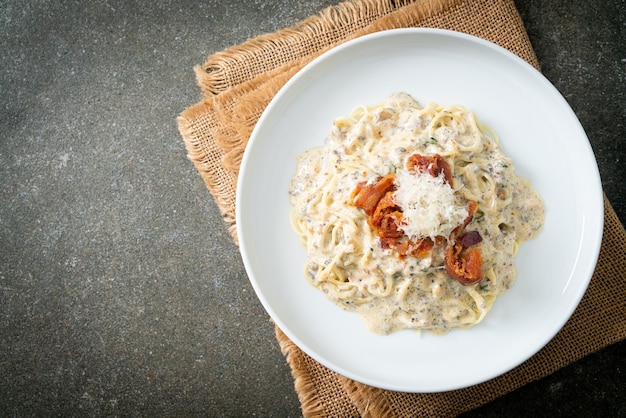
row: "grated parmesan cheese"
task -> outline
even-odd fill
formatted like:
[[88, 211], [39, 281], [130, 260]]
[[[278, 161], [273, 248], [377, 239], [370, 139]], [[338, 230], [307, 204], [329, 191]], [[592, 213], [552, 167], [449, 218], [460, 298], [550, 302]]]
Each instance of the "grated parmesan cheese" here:
[[436, 236], [443, 236], [447, 238], [455, 227], [463, 223], [469, 214], [465, 204], [460, 202], [451, 186], [445, 182], [443, 174], [435, 178], [427, 173], [414, 172], [398, 169], [395, 178], [395, 184], [397, 188], [394, 195], [394, 203], [402, 209], [404, 219], [402, 227], [408, 237], [415, 240], [421, 238], [429, 237], [434, 240]]

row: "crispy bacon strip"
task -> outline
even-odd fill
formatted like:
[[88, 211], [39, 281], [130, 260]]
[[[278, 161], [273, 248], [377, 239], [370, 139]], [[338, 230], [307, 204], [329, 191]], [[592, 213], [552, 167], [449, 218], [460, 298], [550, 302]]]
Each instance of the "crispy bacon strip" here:
[[368, 216], [371, 216], [374, 212], [378, 204], [388, 191], [391, 191], [394, 187], [395, 174], [390, 174], [379, 178], [376, 182], [369, 184], [366, 182], [360, 182], [356, 187], [351, 196], [353, 205], [362, 208]]
[[393, 200], [393, 190], [387, 192], [384, 196], [378, 203], [372, 215], [370, 215], [370, 223], [373, 228], [379, 237], [384, 238], [399, 238], [405, 233], [400, 226], [403, 219], [403, 216], [399, 206], [396, 205]]
[[410, 240], [405, 234], [401, 238], [381, 238], [381, 247], [391, 249], [397, 252], [400, 257], [410, 256], [415, 257], [423, 258], [427, 256], [434, 246], [434, 242], [428, 238], [424, 238], [417, 241]]
[[464, 285], [471, 285], [479, 282], [483, 278], [482, 269], [482, 265], [483, 261], [481, 252], [479, 248], [472, 248], [461, 255], [464, 249], [460, 244], [446, 246], [445, 253], [445, 267], [447, 272], [450, 276]]
[[433, 177], [437, 177], [443, 173], [446, 184], [452, 184], [452, 175], [451, 170], [448, 164], [440, 154], [434, 154], [430, 156], [423, 156], [419, 154], [414, 154], [408, 158], [406, 166], [407, 170], [431, 174]]
[[476, 248], [467, 249], [483, 241], [478, 231], [463, 232], [466, 226], [470, 223], [477, 208], [477, 203], [471, 200], [468, 205], [468, 210], [469, 214], [462, 224], [455, 228], [452, 232], [444, 250], [444, 265], [447, 272], [450, 276], [464, 285], [470, 285], [476, 283], [483, 279], [482, 266], [483, 259], [480, 249]]
[[482, 237], [481, 237], [479, 232], [477, 231], [470, 231], [465, 233], [464, 233], [458, 238], [457, 242], [461, 244], [464, 248], [468, 248], [481, 242], [482, 242]]

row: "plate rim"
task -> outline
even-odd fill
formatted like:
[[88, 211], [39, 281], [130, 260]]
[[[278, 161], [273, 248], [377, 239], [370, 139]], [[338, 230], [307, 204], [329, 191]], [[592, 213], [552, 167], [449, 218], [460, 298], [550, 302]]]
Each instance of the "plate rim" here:
[[600, 194], [593, 199], [597, 206], [600, 226], [590, 241], [597, 243], [593, 249], [595, 253], [590, 256], [592, 260], [585, 272], [585, 280], [579, 282], [580, 288], [561, 324], [546, 339], [535, 351], [529, 352], [526, 357], [512, 363], [508, 369], [471, 383], [458, 386], [450, 385], [446, 388], [437, 388], [433, 390], [415, 389], [376, 382], [328, 361], [301, 341], [299, 337], [277, 316], [275, 311], [268, 303], [251, 269], [245, 240], [246, 232], [242, 230], [242, 211], [240, 205], [244, 182], [247, 178], [248, 159], [251, 158], [248, 150], [253, 149], [260, 128], [271, 113], [273, 108], [292, 87], [313, 68], [331, 57], [357, 45], [378, 38], [399, 35], [417, 36], [426, 34], [465, 39], [489, 49], [494, 49], [528, 71], [560, 98], [578, 122], [578, 118], [565, 99], [550, 81], [531, 64], [512, 52], [488, 40], [464, 33], [444, 29], [428, 28], [401, 28], [381, 31], [359, 37], [341, 44], [318, 56], [291, 77], [272, 99], [263, 112], [253, 130], [242, 158], [237, 184], [235, 204], [236, 210], [235, 218], [240, 250], [248, 278], [265, 310], [288, 338], [304, 352], [325, 366], [345, 376], [366, 384], [384, 389], [426, 393], [463, 388], [489, 380], [515, 368], [542, 349], [562, 328], [578, 306], [587, 289], [598, 259], [603, 231], [604, 218], [603, 213], [604, 205], [599, 174], [593, 151], [581, 124], [580, 128], [588, 146], [586, 154], [590, 153], [594, 160], [596, 186]]

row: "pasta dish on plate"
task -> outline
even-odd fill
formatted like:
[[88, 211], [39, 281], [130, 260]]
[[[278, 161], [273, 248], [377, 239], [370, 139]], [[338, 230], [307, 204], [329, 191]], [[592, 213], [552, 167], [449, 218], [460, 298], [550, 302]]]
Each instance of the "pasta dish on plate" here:
[[470, 328], [484, 318], [496, 298], [512, 286], [516, 278], [514, 259], [521, 243], [537, 236], [542, 228], [544, 216], [543, 200], [528, 182], [515, 174], [513, 161], [503, 153], [496, 134], [478, 121], [474, 114], [461, 105], [441, 106], [433, 102], [423, 107], [407, 93], [395, 93], [378, 105], [357, 107], [352, 114], [335, 120], [323, 146], [311, 148], [298, 157], [296, 172], [289, 186], [289, 196], [292, 204], [291, 223], [308, 255], [304, 276], [332, 301], [346, 310], [357, 312], [371, 331], [384, 334], [407, 328], [444, 334], [455, 328]]

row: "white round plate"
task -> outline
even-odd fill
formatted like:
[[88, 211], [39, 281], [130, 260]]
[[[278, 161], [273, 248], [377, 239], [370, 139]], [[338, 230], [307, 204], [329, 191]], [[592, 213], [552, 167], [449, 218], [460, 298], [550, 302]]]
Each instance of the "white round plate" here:
[[[579, 122], [562, 96], [540, 73], [517, 56], [489, 42], [460, 33], [429, 29], [400, 29], [371, 34], [334, 48], [305, 67], [280, 90], [263, 114], [253, 132], [243, 158], [237, 191], [237, 229], [242, 256], [250, 281], [267, 312], [290, 339], [311, 357], [342, 375], [379, 388], [409, 392], [441, 392], [470, 386], [494, 378], [524, 362], [551, 340], [569, 318], [585, 292], [597, 261], [603, 229], [603, 198], [599, 174], [590, 144]], [[444, 336], [405, 331], [382, 337], [367, 330], [357, 314], [340, 309], [306, 281], [304, 274], [306, 255], [289, 223], [288, 183], [296, 171], [296, 157], [310, 147], [322, 145], [335, 117], [349, 115], [358, 104], [374, 105], [398, 91], [409, 92], [419, 103], [463, 104], [498, 133], [505, 153], [514, 159], [517, 174], [528, 179], [543, 197], [546, 207], [545, 225], [538, 239], [524, 243], [516, 259], [518, 274], [515, 285], [497, 300], [483, 322], [468, 330], [455, 330]]]

